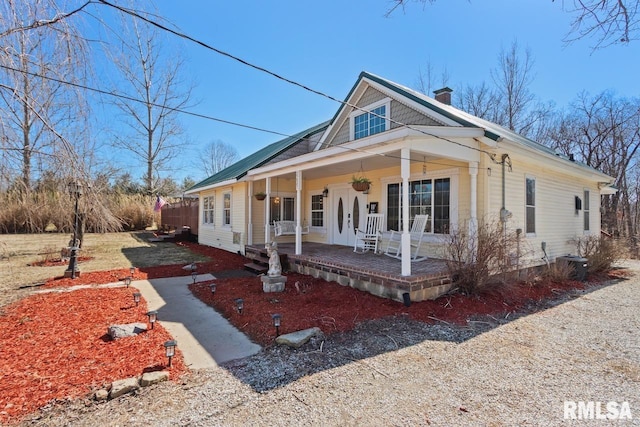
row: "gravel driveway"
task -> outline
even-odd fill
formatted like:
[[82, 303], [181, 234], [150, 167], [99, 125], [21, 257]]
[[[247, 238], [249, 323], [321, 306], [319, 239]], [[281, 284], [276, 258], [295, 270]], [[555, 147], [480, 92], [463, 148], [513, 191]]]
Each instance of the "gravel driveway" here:
[[[194, 372], [180, 384], [165, 383], [143, 390], [138, 394], [103, 403], [77, 401], [53, 405], [26, 421], [25, 425], [141, 426], [284, 425], [337, 425], [471, 426], [640, 425], [640, 262], [625, 263], [636, 271], [634, 277], [586, 293], [576, 294], [545, 310], [508, 321], [476, 322], [464, 328], [447, 325], [423, 325], [400, 319], [370, 322], [349, 333], [318, 340], [299, 350], [271, 348], [256, 356], [210, 370]], [[601, 402], [604, 416], [607, 402], [627, 402], [633, 419], [625, 421], [589, 420], [564, 421], [565, 401]]]

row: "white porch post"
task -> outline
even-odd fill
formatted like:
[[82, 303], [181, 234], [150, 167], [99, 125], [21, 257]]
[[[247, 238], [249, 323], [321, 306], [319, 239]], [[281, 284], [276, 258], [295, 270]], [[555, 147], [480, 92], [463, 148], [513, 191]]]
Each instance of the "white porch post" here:
[[248, 246], [253, 244], [253, 226], [252, 222], [253, 210], [253, 204], [252, 200], [253, 190], [253, 181], [248, 181], [248, 209], [247, 242]]
[[295, 254], [299, 256], [302, 252], [302, 241], [301, 243], [302, 235], [301, 219], [302, 213], [301, 207], [302, 205], [302, 171], [297, 169], [296, 174], [296, 224], [295, 247]]
[[470, 215], [468, 227], [469, 234], [474, 240], [477, 235], [478, 222], [477, 215], [477, 184], [478, 166], [478, 162], [469, 162], [470, 186]]
[[264, 229], [265, 237], [265, 244], [270, 243], [270, 210], [271, 178], [267, 176], [266, 181], [266, 200], [264, 209], [265, 209], [264, 215], [265, 219], [265, 231]]
[[411, 237], [409, 232], [410, 228], [409, 221], [409, 188], [410, 166], [410, 157], [411, 153], [409, 148], [401, 148], [401, 165], [402, 187], [402, 221], [403, 225], [402, 229], [401, 248], [401, 276], [407, 276], [411, 275]]

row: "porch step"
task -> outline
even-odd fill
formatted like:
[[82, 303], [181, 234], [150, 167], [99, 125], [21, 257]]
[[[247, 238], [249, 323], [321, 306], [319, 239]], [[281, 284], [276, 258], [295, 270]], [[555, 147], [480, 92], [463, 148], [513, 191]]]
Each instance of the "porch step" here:
[[[265, 248], [246, 246], [245, 249], [245, 258], [253, 262], [244, 265], [245, 269], [256, 272], [258, 274], [267, 272], [269, 268], [269, 258]], [[284, 272], [288, 269], [288, 261], [287, 254], [279, 252], [280, 263]]]
[[245, 269], [255, 273], [256, 274], [265, 274], [268, 270], [268, 265], [266, 266], [262, 264], [250, 263], [246, 263], [248, 264], [244, 264]]

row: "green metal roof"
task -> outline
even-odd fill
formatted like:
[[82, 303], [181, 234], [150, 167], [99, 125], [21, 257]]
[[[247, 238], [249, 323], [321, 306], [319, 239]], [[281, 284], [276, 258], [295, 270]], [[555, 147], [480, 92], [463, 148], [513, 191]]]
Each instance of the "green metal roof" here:
[[187, 192], [200, 188], [207, 187], [222, 182], [235, 179], [238, 180], [245, 176], [249, 170], [260, 167], [288, 149], [301, 140], [326, 129], [330, 123], [328, 121], [317, 125], [291, 136], [271, 144], [244, 158], [189, 188]]

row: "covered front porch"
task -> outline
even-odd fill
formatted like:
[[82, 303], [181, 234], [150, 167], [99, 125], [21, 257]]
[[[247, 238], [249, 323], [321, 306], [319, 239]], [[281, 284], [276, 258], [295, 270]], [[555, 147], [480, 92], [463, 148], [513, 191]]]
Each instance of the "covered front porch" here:
[[[412, 275], [402, 275], [402, 262], [397, 259], [373, 252], [355, 253], [353, 247], [309, 242], [304, 242], [298, 254], [295, 243], [279, 243], [278, 248], [280, 254], [286, 254], [288, 269], [299, 273], [322, 278], [328, 281], [334, 281], [344, 286], [350, 286], [383, 297], [403, 302], [408, 298], [412, 301], [419, 301], [436, 298], [446, 292], [453, 286], [444, 260], [432, 258], [412, 263]], [[245, 247], [246, 255], [250, 257], [265, 251], [264, 247], [259, 244]], [[291, 282], [288, 286], [294, 286]]]

